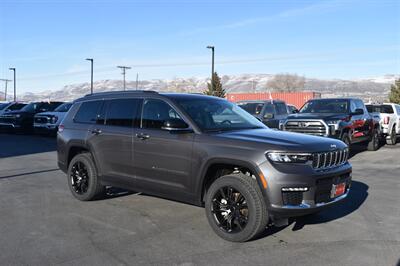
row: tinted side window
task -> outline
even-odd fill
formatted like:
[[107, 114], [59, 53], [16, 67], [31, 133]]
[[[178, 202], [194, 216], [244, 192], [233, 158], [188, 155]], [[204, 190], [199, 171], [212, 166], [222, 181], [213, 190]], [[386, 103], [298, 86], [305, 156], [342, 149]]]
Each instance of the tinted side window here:
[[355, 101], [356, 109], [363, 109], [364, 111], [364, 105], [362, 101], [361, 100], [357, 100]]
[[178, 114], [170, 105], [165, 102], [161, 100], [152, 99], [150, 100], [145, 100], [143, 108], [142, 121], [142, 127], [145, 128], [161, 129], [165, 121], [172, 118], [182, 119]]
[[268, 104], [265, 105], [265, 109], [264, 113], [267, 114], [275, 114], [275, 109], [273, 104], [268, 103]]
[[95, 123], [98, 114], [99, 108], [102, 104], [102, 101], [91, 101], [87, 102], [83, 102], [74, 118], [74, 122], [81, 123]]
[[106, 101], [106, 106], [105, 123], [106, 125], [115, 126], [127, 127], [138, 126], [138, 114], [137, 110], [141, 100], [137, 99], [118, 99]]
[[287, 114], [287, 109], [285, 104], [281, 103], [277, 103], [276, 106], [277, 110], [277, 114]]

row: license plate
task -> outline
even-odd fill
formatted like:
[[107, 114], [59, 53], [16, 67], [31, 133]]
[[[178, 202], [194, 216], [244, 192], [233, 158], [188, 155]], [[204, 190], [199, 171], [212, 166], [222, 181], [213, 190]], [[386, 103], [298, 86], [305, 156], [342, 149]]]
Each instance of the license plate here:
[[331, 198], [334, 198], [344, 194], [345, 192], [346, 187], [346, 183], [339, 183], [341, 184], [332, 185], [331, 196]]

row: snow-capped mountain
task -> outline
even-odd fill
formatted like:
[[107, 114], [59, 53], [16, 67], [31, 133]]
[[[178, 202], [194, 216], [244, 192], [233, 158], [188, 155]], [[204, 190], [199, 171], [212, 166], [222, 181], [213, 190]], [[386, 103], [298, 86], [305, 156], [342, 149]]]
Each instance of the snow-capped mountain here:
[[[363, 79], [348, 80], [334, 79], [329, 80], [323, 79], [306, 78], [306, 82], [303, 90], [321, 92], [323, 97], [330, 97], [353, 96], [362, 98], [366, 100], [373, 99], [382, 101], [386, 99], [390, 89], [390, 85], [393, 84], [395, 79], [400, 78], [400, 75], [384, 75], [386, 76]], [[206, 89], [208, 77], [191, 77], [189, 78], [161, 79], [145, 80], [138, 82], [138, 89], [143, 90], [153, 90], [161, 92], [201, 92]], [[268, 74], [243, 74], [241, 75], [224, 75], [220, 77], [224, 88], [228, 93], [237, 92], [255, 92], [267, 90], [267, 82], [275, 76]], [[18, 96], [19, 100], [29, 101], [48, 100], [56, 100], [71, 101], [90, 93], [90, 83], [82, 83], [80, 84], [67, 85], [58, 90], [51, 90], [35, 93], [25, 93]], [[123, 83], [119, 80], [103, 80], [94, 82], [94, 92], [115, 91], [123, 89]], [[127, 90], [136, 90], [136, 81], [127, 81]]]

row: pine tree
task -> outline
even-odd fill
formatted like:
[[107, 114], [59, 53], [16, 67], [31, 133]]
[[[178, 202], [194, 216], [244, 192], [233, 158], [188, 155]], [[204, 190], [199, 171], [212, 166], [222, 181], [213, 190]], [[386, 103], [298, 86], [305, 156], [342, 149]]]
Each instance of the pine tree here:
[[400, 78], [396, 80], [395, 79], [395, 84], [391, 85], [391, 90], [389, 96], [389, 98], [390, 102], [400, 104]]
[[222, 86], [221, 79], [218, 75], [217, 72], [214, 72], [212, 80], [213, 86], [213, 88], [211, 88], [211, 83], [207, 83], [207, 85], [208, 89], [204, 92], [204, 94], [209, 95], [225, 98], [225, 93], [226, 93]]

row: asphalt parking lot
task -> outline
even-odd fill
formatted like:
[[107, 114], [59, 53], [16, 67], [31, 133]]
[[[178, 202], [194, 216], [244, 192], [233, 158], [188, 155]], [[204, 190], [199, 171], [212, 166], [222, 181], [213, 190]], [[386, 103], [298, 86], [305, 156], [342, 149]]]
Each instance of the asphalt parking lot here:
[[68, 189], [65, 175], [57, 169], [55, 139], [46, 137], [0, 134], [0, 265], [7, 265], [289, 265], [400, 265], [400, 143], [393, 147], [385, 146], [376, 152], [370, 152], [359, 149], [351, 159], [353, 166], [353, 183], [351, 193], [343, 204], [335, 206], [316, 215], [300, 218], [283, 228], [269, 228], [260, 239], [245, 243], [232, 243], [224, 241], [214, 234], [208, 224], [202, 208], [136, 193], [113, 189], [105, 199], [91, 202], [81, 202], [73, 198]]

